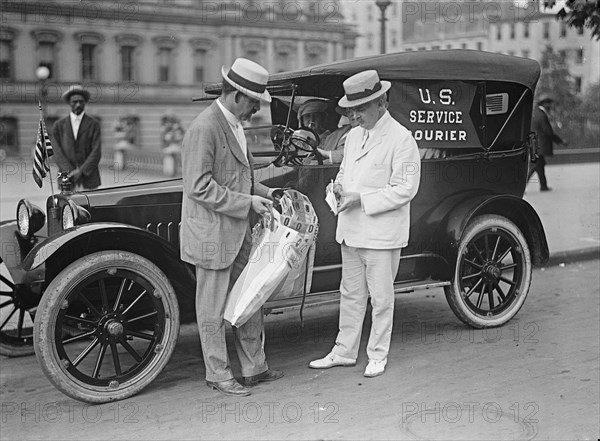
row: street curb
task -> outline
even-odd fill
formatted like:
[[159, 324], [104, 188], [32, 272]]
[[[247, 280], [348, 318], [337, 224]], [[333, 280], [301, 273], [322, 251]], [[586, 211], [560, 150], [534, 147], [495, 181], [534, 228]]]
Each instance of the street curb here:
[[594, 247], [589, 247], [578, 249], [563, 251], [551, 254], [548, 261], [542, 266], [546, 267], [558, 265], [562, 263], [571, 263], [590, 260], [600, 259], [600, 246], [592, 246]]

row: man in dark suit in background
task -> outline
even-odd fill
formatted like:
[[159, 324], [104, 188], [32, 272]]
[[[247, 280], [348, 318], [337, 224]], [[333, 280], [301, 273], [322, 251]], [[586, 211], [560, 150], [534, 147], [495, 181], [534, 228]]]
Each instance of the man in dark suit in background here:
[[85, 113], [85, 107], [91, 95], [79, 85], [73, 85], [63, 94], [62, 98], [71, 108], [70, 114], [54, 123], [53, 136], [54, 158], [59, 168], [60, 172], [67, 173], [76, 191], [84, 189], [95, 189], [101, 185], [99, 166], [101, 155], [101, 134], [99, 122]]
[[[272, 190], [253, 179], [253, 157], [248, 147], [241, 122], [250, 119], [260, 108], [260, 101], [271, 102], [267, 89], [268, 73], [262, 66], [243, 58], [237, 58], [229, 70], [222, 69], [223, 85], [222, 95], [194, 120], [185, 135], [182, 148], [183, 199], [181, 225], [181, 259], [196, 266], [196, 313], [208, 386], [225, 394], [241, 396], [249, 395], [250, 391], [238, 383], [232, 374], [226, 344], [224, 314], [227, 297], [231, 288], [248, 262], [251, 246], [249, 215], [251, 210], [262, 216], [272, 210]], [[268, 369], [262, 338], [264, 331], [262, 307], [245, 324], [234, 328], [234, 341], [241, 367], [244, 386], [252, 386], [260, 382], [277, 380], [283, 376], [282, 372]]]
[[538, 157], [536, 161], [530, 165], [528, 181], [535, 171], [539, 175], [540, 191], [551, 191], [547, 184], [547, 179], [545, 174], [546, 156], [553, 156], [553, 143], [566, 145], [563, 139], [555, 133], [549, 119], [549, 114], [552, 108], [554, 101], [552, 97], [546, 94], [542, 94], [539, 98], [538, 103], [538, 107], [534, 109], [532, 126], [534, 131], [537, 133], [538, 147], [537, 153]]

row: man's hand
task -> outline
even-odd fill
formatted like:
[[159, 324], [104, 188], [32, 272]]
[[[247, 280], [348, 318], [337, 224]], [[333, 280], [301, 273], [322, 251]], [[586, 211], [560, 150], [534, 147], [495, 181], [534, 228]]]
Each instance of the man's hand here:
[[268, 213], [271, 213], [273, 204], [271, 200], [262, 197], [257, 195], [252, 195], [251, 203], [251, 207], [253, 211], [262, 216]]
[[342, 185], [338, 183], [334, 183], [333, 186], [333, 192], [338, 200], [342, 198], [344, 193], [343, 191], [343, 187]]
[[[341, 194], [342, 199], [342, 203], [338, 209], [338, 213], [342, 212], [356, 205], [360, 205], [361, 201], [360, 193], [354, 192], [347, 193], [343, 192]], [[335, 193], [335, 186], [334, 191]]]
[[82, 173], [80, 169], [78, 168], [75, 169], [69, 172], [68, 177], [74, 181], [75, 182], [79, 181], [79, 180], [81, 177]]
[[317, 148], [318, 153], [325, 159], [328, 159], [329, 161], [333, 161], [332, 159], [332, 155], [330, 151], [322, 149], [323, 148]]

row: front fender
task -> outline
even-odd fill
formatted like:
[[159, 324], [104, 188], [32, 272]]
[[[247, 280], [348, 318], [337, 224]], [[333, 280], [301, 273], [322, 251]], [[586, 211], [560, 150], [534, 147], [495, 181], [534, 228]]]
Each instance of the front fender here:
[[[37, 244], [28, 254], [24, 260], [23, 265], [24, 269], [29, 270], [36, 268], [58, 254], [85, 255], [98, 251], [112, 249], [120, 249], [124, 247], [131, 247], [133, 243], [141, 244], [142, 248], [155, 243], [166, 254], [170, 257], [179, 257], [176, 248], [171, 244], [155, 234], [137, 227], [125, 224], [109, 222], [97, 222], [73, 227], [56, 234], [44, 241]], [[64, 266], [71, 262], [65, 262]], [[125, 238], [125, 242], [121, 242]]]
[[533, 265], [538, 265], [547, 262], [549, 258], [549, 250], [543, 226], [537, 213], [529, 203], [518, 197], [511, 195], [483, 194], [472, 194], [471, 196], [463, 199], [449, 212], [440, 226], [438, 236], [438, 243], [446, 244], [447, 255], [445, 256], [452, 265], [456, 263], [458, 247], [463, 233], [469, 222], [476, 216], [487, 214], [496, 214], [505, 217], [513, 222], [522, 232], [526, 239], [531, 251]]

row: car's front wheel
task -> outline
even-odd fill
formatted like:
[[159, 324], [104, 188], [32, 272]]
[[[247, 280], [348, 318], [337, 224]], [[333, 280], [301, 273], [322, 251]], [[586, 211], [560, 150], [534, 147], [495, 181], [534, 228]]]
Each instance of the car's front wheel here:
[[90, 403], [100, 403], [124, 399], [137, 393], [153, 381], [166, 365], [174, 350], [179, 330], [179, 311], [175, 293], [167, 277], [156, 265], [141, 256], [128, 252], [112, 250], [99, 252], [83, 257], [69, 265], [55, 277], [46, 290], [39, 304], [34, 329], [34, 346], [38, 360], [44, 373], [54, 386], [70, 397]]
[[15, 357], [33, 354], [34, 350], [33, 345], [33, 322], [39, 296], [34, 294], [25, 285], [16, 285], [13, 280], [6, 265], [0, 257], [0, 355]]
[[507, 218], [497, 215], [483, 215], [475, 218], [469, 223], [462, 236], [459, 246], [455, 272], [451, 285], [445, 287], [446, 298], [455, 315], [465, 323], [477, 328], [501, 326], [515, 316], [522, 306], [527, 296], [531, 281], [532, 265], [529, 248], [526, 240], [519, 228]]

